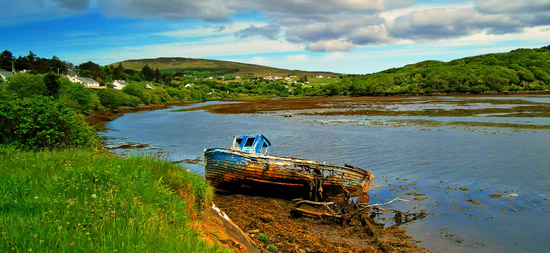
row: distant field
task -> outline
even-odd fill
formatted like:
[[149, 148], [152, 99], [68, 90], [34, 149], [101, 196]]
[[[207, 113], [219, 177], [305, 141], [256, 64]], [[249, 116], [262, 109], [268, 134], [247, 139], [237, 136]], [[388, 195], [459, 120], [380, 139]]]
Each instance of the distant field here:
[[[155, 59], [148, 59], [128, 60], [120, 62], [126, 69], [140, 70], [146, 65], [154, 69], [158, 68], [163, 73], [172, 74], [180, 71], [191, 70], [195, 70], [212, 71], [221, 75], [229, 74], [239, 76], [243, 78], [247, 78], [263, 76], [294, 76], [301, 77], [305, 76], [312, 77], [320, 75], [327, 76], [337, 76], [337, 73], [323, 72], [309, 72], [305, 71], [281, 69], [258, 65], [216, 60], [195, 59], [187, 58], [157, 58]], [[117, 66], [119, 62], [111, 64], [113, 66]]]

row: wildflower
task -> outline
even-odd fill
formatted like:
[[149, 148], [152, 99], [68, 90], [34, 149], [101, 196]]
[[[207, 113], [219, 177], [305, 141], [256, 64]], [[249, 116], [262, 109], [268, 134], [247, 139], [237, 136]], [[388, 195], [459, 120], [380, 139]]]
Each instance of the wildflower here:
[[94, 200], [95, 199], [97, 198], [96, 194], [92, 194], [91, 196]]

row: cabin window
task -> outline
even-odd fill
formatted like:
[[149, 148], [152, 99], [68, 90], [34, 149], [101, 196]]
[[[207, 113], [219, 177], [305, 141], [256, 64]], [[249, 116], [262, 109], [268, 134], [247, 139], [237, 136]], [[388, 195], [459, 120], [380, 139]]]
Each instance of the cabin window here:
[[253, 145], [255, 138], [248, 138], [246, 142], [244, 147], [251, 147]]
[[237, 137], [236, 142], [238, 145], [239, 146], [240, 146], [242, 142], [242, 138], [238, 138]]
[[263, 154], [267, 154], [267, 151], [268, 147], [267, 143], [264, 142], [262, 146], [261, 153]]

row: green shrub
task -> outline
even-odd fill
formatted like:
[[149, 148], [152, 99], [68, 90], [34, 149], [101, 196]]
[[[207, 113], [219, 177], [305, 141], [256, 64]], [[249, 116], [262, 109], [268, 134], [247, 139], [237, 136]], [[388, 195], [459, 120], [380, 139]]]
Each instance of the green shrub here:
[[258, 240], [266, 244], [269, 242], [269, 238], [266, 234], [260, 233], [258, 235]]
[[34, 75], [26, 73], [19, 73], [9, 78], [8, 86], [8, 90], [16, 95], [21, 98], [27, 97], [40, 96], [38, 95], [45, 96], [50, 95], [50, 92], [47, 87], [42, 76], [40, 75]]
[[93, 130], [83, 119], [82, 115], [78, 114], [64, 103], [55, 101], [50, 97], [44, 97], [40, 96], [32, 98], [18, 99], [3, 95], [0, 100], [0, 144], [7, 144], [26, 149], [69, 147], [75, 147], [79, 146], [92, 147], [98, 146], [100, 142]]
[[268, 246], [267, 244], [267, 248], [270, 252], [274, 252], [278, 251], [278, 249], [275, 245], [271, 244], [269, 244]]
[[112, 109], [122, 106], [135, 106], [141, 103], [140, 99], [134, 96], [130, 95], [118, 90], [107, 88], [108, 89], [101, 90], [98, 94], [100, 100], [103, 106]]
[[490, 90], [491, 89], [484, 85], [477, 85], [472, 87], [471, 87], [470, 91], [474, 93], [480, 93], [485, 92]]
[[72, 83], [65, 78], [60, 78], [61, 88], [59, 92], [59, 99], [64, 102], [70, 107], [78, 111], [84, 112], [92, 109], [96, 109], [100, 108], [101, 104], [98, 97], [94, 92], [80, 84], [76, 83]]
[[140, 98], [144, 97], [143, 96], [144, 91], [145, 92], [145, 84], [131, 83], [127, 85], [121, 90], [125, 93]]

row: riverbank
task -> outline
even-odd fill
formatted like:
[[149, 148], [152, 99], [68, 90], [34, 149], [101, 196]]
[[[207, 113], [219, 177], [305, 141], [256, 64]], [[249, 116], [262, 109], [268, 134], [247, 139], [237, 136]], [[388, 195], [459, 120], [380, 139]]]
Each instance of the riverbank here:
[[84, 114], [85, 118], [84, 119], [89, 125], [100, 131], [104, 130], [105, 124], [121, 116], [126, 113], [130, 113], [142, 111], [146, 111], [163, 109], [168, 108], [174, 106], [184, 106], [189, 105], [194, 103], [192, 102], [181, 102], [179, 103], [170, 103], [162, 104], [146, 105], [142, 105], [134, 107], [121, 107], [116, 109], [101, 111], [92, 111]]
[[[291, 218], [290, 211], [295, 202], [285, 199], [247, 195], [229, 195], [216, 193], [213, 202], [236, 224], [244, 231], [245, 237], [237, 229], [226, 226], [231, 223], [220, 219], [220, 215], [212, 215], [211, 210], [207, 210], [203, 219], [196, 226], [201, 230], [206, 240], [212, 243], [219, 243], [225, 248], [233, 249], [239, 251], [254, 251], [244, 246], [250, 237], [254, 246], [264, 250], [276, 250], [286, 252], [325, 252], [390, 251], [398, 251], [421, 252], [426, 250], [417, 246], [417, 242], [407, 235], [404, 229], [396, 227], [390, 228], [376, 228], [377, 233], [355, 226], [346, 226], [309, 218]], [[126, 113], [167, 108], [169, 106], [145, 106], [138, 108], [131, 108], [107, 112], [101, 112], [87, 118], [87, 122], [95, 122], [95, 126], [104, 126], [108, 122]], [[263, 236], [270, 238], [267, 242]]]
[[369, 219], [369, 225], [353, 224], [342, 225], [328, 220], [323, 220], [318, 218], [292, 217], [290, 211], [296, 202], [289, 200], [265, 196], [219, 193], [214, 196], [214, 202], [244, 231], [249, 235], [258, 247], [267, 250], [282, 252], [427, 252], [427, 250], [418, 246], [416, 241], [411, 237], [407, 235], [405, 230], [399, 227], [386, 227]]
[[0, 146], [0, 190], [3, 194], [0, 198], [0, 226], [1, 230], [0, 251], [52, 251], [56, 252], [75, 251], [97, 252], [112, 251], [158, 251], [159, 249], [176, 252], [219, 252], [223, 250], [217, 242], [206, 243], [201, 234], [204, 232], [194, 225], [198, 220], [217, 216], [208, 211], [211, 204], [212, 190], [204, 180], [174, 164], [145, 157], [122, 158], [106, 152], [89, 149], [26, 151]]

